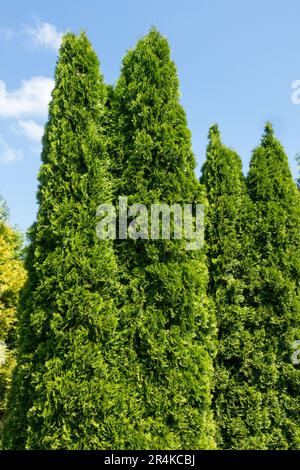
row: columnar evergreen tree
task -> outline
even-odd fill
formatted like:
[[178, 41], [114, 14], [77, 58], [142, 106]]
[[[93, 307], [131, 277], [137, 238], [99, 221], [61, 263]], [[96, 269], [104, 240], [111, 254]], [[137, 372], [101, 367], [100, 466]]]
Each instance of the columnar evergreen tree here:
[[4, 443], [6, 448], [53, 449], [101, 449], [114, 447], [114, 437], [118, 432], [118, 415], [121, 409], [123, 386], [118, 370], [118, 354], [117, 311], [114, 299], [118, 293], [116, 277], [117, 269], [111, 242], [98, 239], [96, 233], [96, 209], [99, 204], [111, 201], [112, 187], [108, 172], [108, 162], [104, 137], [106, 90], [99, 68], [98, 60], [85, 34], [75, 35], [69, 32], [63, 39], [55, 74], [55, 85], [49, 109], [49, 119], [43, 140], [42, 163], [39, 175], [38, 201], [39, 205], [37, 221], [30, 231], [30, 241], [26, 261], [29, 278], [23, 293], [19, 313], [19, 331], [18, 362], [10, 402], [10, 413], [5, 426]]
[[9, 226], [7, 219], [7, 211], [6, 206], [0, 197], [0, 430], [1, 432], [3, 418], [6, 408], [7, 394], [11, 382], [12, 370], [15, 364], [15, 358], [14, 351], [16, 344], [15, 338], [16, 334], [16, 309], [20, 291], [25, 281], [25, 272], [20, 255], [21, 243], [21, 238], [19, 233]]
[[296, 158], [298, 165], [298, 171], [297, 186], [300, 191], [300, 154], [297, 154], [297, 158]]
[[[173, 449], [214, 448], [214, 427], [210, 410], [211, 402], [212, 361], [215, 327], [213, 310], [206, 295], [207, 273], [204, 256], [201, 250], [188, 251], [184, 240], [150, 240], [139, 238], [134, 240], [121, 240], [115, 243], [119, 259], [123, 267], [123, 283], [127, 286], [125, 303], [121, 311], [120, 324], [128, 336], [128, 350], [124, 358], [127, 371], [127, 380], [138, 393], [132, 407], [131, 423], [128, 447], [149, 449]], [[136, 203], [145, 205], [149, 212], [152, 204], [164, 203], [169, 205], [202, 202], [201, 188], [194, 174], [195, 161], [191, 148], [191, 141], [185, 114], [179, 102], [179, 87], [175, 64], [171, 61], [168, 42], [153, 28], [124, 59], [121, 75], [115, 87], [112, 105], [112, 116], [114, 140], [115, 171], [118, 178], [118, 195], [128, 196], [128, 204]], [[150, 223], [146, 231], [140, 237], [150, 233]]]
[[201, 182], [205, 184], [209, 206], [206, 217], [206, 229], [205, 236], [210, 277], [209, 293], [215, 301], [218, 330], [218, 351], [216, 359], [216, 368], [214, 398], [214, 408], [218, 430], [218, 447], [225, 449], [267, 449], [269, 435], [269, 409], [271, 401], [269, 394], [273, 390], [268, 390], [269, 362], [263, 351], [265, 339], [264, 327], [257, 315], [251, 292], [256, 279], [257, 262], [253, 257], [253, 238], [254, 214], [253, 207], [247, 193], [246, 182], [242, 172], [242, 163], [237, 153], [222, 144], [218, 127], [215, 125], [210, 128], [206, 162], [203, 167]]
[[268, 435], [265, 446], [270, 449], [300, 449], [300, 367], [291, 360], [296, 341], [300, 339], [300, 205], [299, 194], [289, 168], [287, 157], [279, 141], [275, 138], [271, 124], [267, 123], [260, 145], [253, 153], [247, 182], [250, 196], [256, 207], [256, 222], [253, 228], [255, 243], [253, 254], [253, 263], [256, 267], [256, 276], [253, 282], [252, 295], [256, 306], [257, 323], [261, 330], [260, 353], [265, 362], [265, 372], [263, 376], [257, 371], [256, 378], [265, 394], [261, 397], [268, 408]]

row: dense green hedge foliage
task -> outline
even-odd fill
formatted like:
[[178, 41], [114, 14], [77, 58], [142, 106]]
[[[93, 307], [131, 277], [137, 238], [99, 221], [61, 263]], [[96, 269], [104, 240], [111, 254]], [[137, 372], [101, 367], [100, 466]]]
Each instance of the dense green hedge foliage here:
[[224, 449], [278, 449], [299, 448], [299, 366], [293, 364], [291, 359], [294, 341], [300, 338], [299, 325], [300, 211], [299, 196], [288, 166], [288, 161], [281, 146], [274, 136], [271, 126], [267, 124], [261, 144], [253, 153], [246, 187], [241, 162], [236, 153], [221, 143], [219, 132], [215, 125], [211, 129], [206, 161], [203, 167], [202, 181], [206, 186], [209, 205], [206, 220], [206, 243], [210, 277], [209, 293], [215, 301], [218, 326], [218, 351], [215, 366], [214, 408], [218, 430], [218, 446]]
[[[137, 382], [140, 407], [136, 408], [131, 418], [136, 424], [136, 448], [172, 449], [181, 448], [214, 448], [214, 428], [210, 406], [211, 400], [212, 356], [214, 349], [214, 313], [206, 294], [207, 272], [202, 251], [188, 251], [184, 240], [138, 240], [120, 240], [116, 245], [117, 255], [123, 268], [123, 282], [127, 287], [127, 300], [122, 311], [122, 327], [130, 337], [131, 349], [124, 359], [127, 363], [131, 381]], [[194, 174], [195, 161], [191, 148], [190, 132], [187, 127], [185, 114], [179, 102], [179, 87], [177, 74], [166, 39], [153, 29], [146, 37], [139, 41], [135, 49], [129, 51], [124, 59], [121, 74], [114, 91], [112, 115], [114, 142], [115, 174], [118, 181], [118, 194], [128, 196], [128, 204], [142, 203], [150, 210], [150, 204], [166, 203], [170, 205], [203, 201], [202, 190]], [[133, 431], [129, 439], [135, 439]]]
[[70, 33], [65, 36], [61, 47], [55, 75], [55, 87], [49, 109], [49, 117], [43, 141], [42, 164], [40, 171], [38, 196], [39, 208], [36, 225], [32, 226], [26, 264], [30, 277], [23, 294], [19, 312], [19, 332], [18, 365], [16, 369], [10, 403], [10, 413], [5, 428], [4, 443], [7, 448], [60, 449], [110, 448], [115, 431], [114, 418], [122, 392], [122, 381], [118, 374], [118, 362], [117, 310], [114, 299], [118, 297], [117, 266], [111, 242], [101, 241], [96, 236], [96, 209], [99, 203], [111, 201], [112, 188], [107, 170], [108, 162], [102, 129], [105, 119], [106, 89], [99, 71], [99, 62], [84, 33], [77, 37]]
[[[300, 370], [291, 360], [295, 340], [300, 340], [300, 206], [299, 193], [290, 173], [287, 157], [268, 123], [260, 146], [254, 151], [247, 180], [243, 177], [241, 161], [236, 153], [222, 144], [217, 126], [212, 126], [200, 184], [195, 175], [195, 160], [185, 114], [179, 100], [179, 85], [176, 68], [171, 59], [167, 40], [153, 28], [124, 58], [120, 77], [114, 88], [104, 85], [97, 57], [84, 33], [77, 36], [68, 32], [62, 42], [55, 74], [55, 84], [43, 141], [42, 162], [39, 177], [37, 222], [30, 229], [25, 262], [29, 277], [22, 292], [17, 315], [17, 365], [14, 372], [3, 436], [3, 446], [8, 449], [211, 449], [299, 449]], [[186, 239], [149, 239], [99, 240], [96, 233], [98, 205], [105, 203], [119, 204], [119, 196], [127, 196], [129, 205], [142, 203], [148, 211], [153, 204], [205, 204], [205, 250], [187, 250]], [[5, 208], [0, 205], [0, 238], [2, 233]], [[0, 414], [3, 407], [3, 381], [0, 374]], [[13, 348], [16, 336], [5, 332]], [[13, 291], [14, 309], [18, 292]], [[148, 218], [148, 237], [152, 229]], [[146, 230], [137, 224], [136, 231]]]
[[256, 269], [256, 274], [251, 281], [252, 283], [251, 293], [256, 310], [257, 328], [263, 333], [256, 349], [264, 362], [264, 369], [257, 369], [256, 379], [260, 384], [264, 407], [268, 412], [267, 422], [266, 447], [273, 449], [300, 449], [300, 372], [299, 365], [293, 364], [291, 359], [294, 342], [300, 338], [300, 198], [289, 168], [287, 157], [281, 145], [274, 135], [272, 127], [268, 122], [260, 146], [253, 152], [247, 182], [249, 194], [255, 206], [255, 222], [253, 226], [254, 242], [252, 248], [253, 253], [252, 264]]
[[250, 275], [251, 263], [248, 256], [252, 240], [253, 209], [248, 196], [245, 179], [242, 172], [242, 163], [237, 153], [222, 144], [218, 127], [215, 125], [210, 128], [206, 160], [203, 166], [201, 180], [206, 187], [209, 206], [206, 215], [206, 227], [205, 236], [208, 264], [210, 276], [209, 291], [215, 302], [218, 327], [218, 349], [215, 365], [214, 409], [218, 428], [218, 447], [225, 449], [235, 449], [264, 448], [264, 440], [262, 434], [263, 400], [255, 376], [254, 369], [267, 367], [265, 360], [257, 350], [260, 344], [261, 332], [256, 326], [256, 313], [249, 301]]

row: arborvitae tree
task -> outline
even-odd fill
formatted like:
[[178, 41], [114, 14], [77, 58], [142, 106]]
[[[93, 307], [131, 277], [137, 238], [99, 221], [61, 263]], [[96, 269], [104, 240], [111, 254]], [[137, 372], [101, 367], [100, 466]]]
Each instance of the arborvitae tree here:
[[272, 127], [268, 122], [260, 145], [253, 153], [247, 181], [249, 192], [256, 209], [253, 230], [255, 242], [253, 253], [253, 264], [256, 268], [256, 275], [252, 282], [252, 290], [253, 300], [256, 304], [257, 324], [261, 331], [261, 339], [259, 343], [260, 355], [266, 364], [263, 376], [259, 368], [255, 378], [265, 393], [262, 397], [263, 403], [268, 409], [268, 427], [266, 435], [266, 449], [300, 449], [300, 372], [299, 365], [293, 363], [292, 357], [296, 342], [300, 337], [300, 201], [298, 192], [289, 167], [287, 157], [280, 143], [274, 136]]
[[20, 256], [22, 240], [19, 233], [9, 226], [7, 219], [7, 211], [6, 206], [0, 197], [0, 436], [1, 434], [2, 423], [6, 408], [7, 395], [11, 382], [12, 370], [15, 364], [15, 360], [14, 351], [16, 343], [15, 339], [16, 333], [15, 329], [16, 319], [16, 309], [20, 290], [25, 282], [25, 272], [22, 261]]
[[266, 449], [269, 437], [269, 408], [272, 407], [268, 394], [269, 359], [264, 356], [264, 344], [265, 338], [264, 327], [258, 317], [251, 293], [256, 276], [257, 262], [252, 256], [254, 214], [253, 207], [247, 193], [246, 182], [242, 172], [242, 161], [236, 153], [221, 143], [218, 127], [215, 125], [210, 128], [206, 162], [203, 167], [201, 182], [205, 184], [209, 206], [207, 212], [205, 237], [210, 276], [209, 293], [215, 301], [218, 330], [218, 351], [216, 359], [216, 369], [213, 407], [215, 412], [218, 431], [218, 447], [225, 449]]
[[[116, 247], [120, 263], [123, 267], [123, 282], [126, 286], [127, 298], [121, 311], [120, 326], [128, 335], [127, 350], [123, 358], [127, 371], [128, 388], [137, 391], [131, 408], [130, 427], [126, 435], [127, 447], [145, 449], [173, 449], [214, 448], [214, 428], [211, 411], [212, 356], [214, 348], [214, 314], [206, 294], [207, 270], [202, 250], [188, 251], [184, 239], [156, 240], [139, 239], [117, 240]], [[148, 35], [139, 41], [135, 49], [129, 51], [124, 59], [121, 75], [115, 87], [112, 105], [112, 116], [114, 141], [115, 171], [119, 179], [118, 195], [128, 196], [128, 204], [137, 203], [144, 204], [150, 213], [152, 204], [164, 203], [169, 205], [202, 202], [201, 188], [194, 174], [195, 161], [191, 148], [191, 140], [184, 112], [179, 102], [179, 87], [176, 69], [170, 58], [168, 42], [153, 28]], [[150, 233], [150, 224], [144, 234]]]
[[117, 296], [116, 265], [111, 242], [98, 239], [96, 233], [96, 211], [98, 204], [110, 201], [112, 189], [107, 170], [108, 163], [104, 137], [106, 88], [99, 70], [98, 60], [85, 34], [75, 35], [68, 33], [63, 39], [55, 74], [55, 85], [49, 109], [49, 118], [43, 140], [42, 165], [39, 173], [38, 210], [37, 221], [30, 232], [30, 241], [26, 262], [29, 278], [23, 293], [19, 313], [19, 340], [17, 364], [10, 401], [10, 413], [5, 426], [4, 443], [6, 448], [53, 449], [102, 449], [114, 447], [114, 437], [118, 432], [118, 416], [123, 388], [122, 380], [118, 373], [118, 355], [117, 312], [113, 298]]

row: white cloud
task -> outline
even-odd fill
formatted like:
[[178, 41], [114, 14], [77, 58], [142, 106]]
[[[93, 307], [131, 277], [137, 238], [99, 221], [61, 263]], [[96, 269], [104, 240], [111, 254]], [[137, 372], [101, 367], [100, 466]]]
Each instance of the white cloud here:
[[18, 31], [5, 27], [0, 27], [0, 37], [8, 40], [16, 36], [25, 36], [29, 37], [31, 44], [36, 47], [41, 47], [51, 49], [57, 51], [60, 46], [63, 34], [60, 30], [59, 32], [56, 26], [48, 22], [41, 22], [39, 18], [35, 18], [35, 24], [34, 26], [26, 24]]
[[9, 118], [19, 118], [25, 115], [46, 115], [47, 113], [48, 106], [51, 96], [51, 92], [54, 86], [54, 81], [48, 77], [38, 76], [30, 79], [22, 81], [20, 88], [17, 89], [11, 92], [7, 91], [4, 81], [0, 81], [0, 117]]
[[35, 142], [41, 142], [42, 137], [44, 132], [44, 128], [33, 120], [19, 120], [16, 128], [15, 131], [24, 135], [29, 139]]
[[21, 150], [12, 148], [0, 134], [0, 162], [4, 164], [9, 164], [14, 162], [23, 158], [23, 154]]
[[47, 22], [43, 22], [37, 21], [36, 26], [34, 27], [26, 25], [23, 29], [23, 32], [31, 38], [32, 42], [35, 46], [49, 48], [55, 50], [59, 48], [62, 38], [63, 33], [57, 30], [56, 26], [51, 24]]

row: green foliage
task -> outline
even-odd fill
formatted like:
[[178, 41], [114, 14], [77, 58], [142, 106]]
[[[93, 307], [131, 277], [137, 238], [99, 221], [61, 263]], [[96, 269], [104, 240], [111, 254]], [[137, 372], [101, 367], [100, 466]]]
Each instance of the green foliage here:
[[8, 217], [9, 213], [7, 206], [7, 205], [4, 199], [0, 196], [0, 221], [6, 221]]
[[25, 281], [25, 271], [20, 257], [21, 239], [20, 235], [13, 229], [8, 224], [6, 220], [7, 215], [6, 204], [1, 204], [0, 210], [5, 207], [5, 211], [2, 211], [3, 219], [0, 214], [0, 350], [0, 435], [1, 433], [3, 418], [5, 414], [7, 402], [7, 394], [11, 383], [12, 371], [15, 364], [15, 358], [14, 351], [15, 347], [16, 325], [16, 307], [18, 303], [19, 292]]
[[298, 176], [297, 181], [296, 179], [298, 189], [300, 190], [300, 154], [297, 154], [296, 161], [297, 159], [298, 167]]
[[269, 425], [265, 429], [265, 447], [269, 449], [300, 449], [300, 414], [300, 374], [299, 365], [292, 364], [293, 342], [300, 339], [300, 301], [299, 297], [300, 279], [300, 198], [289, 168], [287, 157], [279, 141], [275, 138], [271, 124], [267, 123], [260, 146], [253, 152], [247, 183], [250, 196], [255, 205], [255, 223], [253, 227], [254, 240], [252, 258], [252, 268], [253, 276], [251, 290], [253, 304], [256, 309], [257, 327], [262, 332], [257, 351], [266, 367], [257, 370], [256, 379], [263, 393], [261, 405]]
[[206, 219], [206, 240], [210, 276], [209, 291], [215, 301], [219, 335], [218, 353], [216, 360], [214, 407], [218, 429], [218, 446], [225, 449], [274, 449], [299, 448], [299, 367], [291, 363], [293, 341], [300, 338], [299, 324], [300, 222], [299, 197], [288, 166], [288, 161], [281, 146], [274, 136], [271, 126], [267, 124], [261, 144], [253, 153], [247, 184], [251, 201], [247, 194], [240, 160], [236, 154], [221, 143], [217, 126], [211, 128], [206, 162], [203, 168], [202, 182], [206, 184], [209, 207]]
[[[206, 294], [207, 278], [206, 260], [202, 251], [187, 251], [183, 240], [138, 240], [118, 240], [116, 247], [119, 263], [123, 267], [122, 282], [126, 287], [124, 304], [120, 315], [120, 327], [127, 336], [127, 349], [122, 357], [127, 369], [128, 390], [134, 391], [131, 419], [126, 436], [128, 448], [151, 449], [202, 449], [214, 447], [214, 426], [210, 409], [211, 401], [212, 362], [215, 328], [213, 308]], [[154, 28], [124, 58], [121, 74], [114, 91], [111, 116], [113, 141], [111, 146], [115, 159], [114, 170], [118, 183], [118, 195], [128, 196], [128, 203], [142, 203], [148, 208], [155, 203], [178, 204], [203, 202], [202, 190], [194, 174], [195, 163], [184, 111], [179, 103], [179, 86], [175, 64], [171, 61], [168, 43]]]
[[49, 119], [43, 140], [42, 165], [39, 173], [38, 210], [37, 221], [30, 231], [30, 240], [26, 260], [29, 278], [22, 295], [19, 317], [19, 339], [17, 363], [9, 405], [10, 411], [4, 430], [4, 446], [10, 449], [99, 449], [113, 447], [118, 422], [115, 418], [121, 410], [122, 397], [125, 393], [118, 368], [119, 346], [117, 307], [113, 297], [118, 298], [117, 267], [111, 242], [99, 240], [96, 235], [96, 208], [100, 203], [109, 202], [112, 196], [112, 187], [108, 173], [108, 161], [104, 139], [106, 89], [99, 71], [98, 59], [84, 33], [78, 36], [68, 33], [63, 39], [55, 74], [55, 85], [49, 110]]
[[[292, 178], [286, 155], [268, 122], [260, 145], [253, 153], [247, 181], [243, 176], [241, 160], [235, 152], [222, 144], [217, 125], [211, 126], [206, 158], [200, 183], [195, 176], [195, 161], [185, 114], [179, 100], [179, 82], [167, 41], [154, 28], [124, 58], [120, 77], [115, 87], [105, 85], [99, 69], [99, 62], [85, 34], [64, 36], [55, 73], [55, 84], [44, 136], [38, 195], [39, 208], [36, 223], [30, 228], [25, 260], [28, 276], [21, 293], [18, 311], [19, 292], [26, 277], [20, 257], [20, 237], [7, 224], [7, 207], [0, 198], [0, 338], [8, 347], [7, 362], [0, 366], [0, 422], [6, 412], [3, 431], [3, 447], [9, 449], [213, 449], [300, 449], [300, 368], [291, 361], [295, 341], [300, 339], [300, 194]], [[172, 236], [170, 240], [127, 239], [113, 242], [98, 239], [96, 209], [102, 203], [118, 202], [118, 196], [128, 196], [128, 205], [143, 204], [149, 211], [152, 204], [206, 204], [205, 250], [187, 250], [187, 241]], [[15, 347], [17, 364], [12, 375]], [[149, 216], [148, 233], [152, 230]]]
[[218, 127], [215, 125], [210, 128], [206, 162], [203, 167], [201, 181], [206, 187], [209, 206], [207, 211], [205, 237], [210, 277], [209, 292], [215, 301], [218, 330], [218, 349], [215, 365], [215, 385], [213, 406], [218, 430], [218, 446], [222, 449], [261, 449], [266, 447], [266, 439], [264, 433], [267, 427], [266, 419], [269, 403], [264, 403], [266, 396], [257, 377], [261, 377], [268, 367], [267, 361], [260, 349], [264, 336], [259, 324], [255, 310], [251, 304], [249, 293], [251, 289], [251, 279], [253, 260], [249, 259], [249, 254], [252, 248], [253, 208], [247, 193], [246, 183], [242, 171], [242, 163], [237, 153], [222, 144]]

